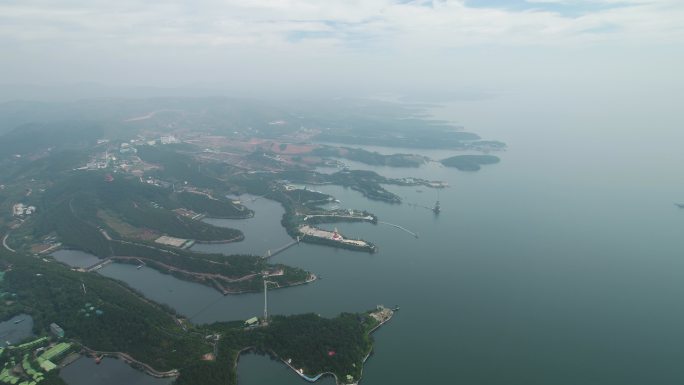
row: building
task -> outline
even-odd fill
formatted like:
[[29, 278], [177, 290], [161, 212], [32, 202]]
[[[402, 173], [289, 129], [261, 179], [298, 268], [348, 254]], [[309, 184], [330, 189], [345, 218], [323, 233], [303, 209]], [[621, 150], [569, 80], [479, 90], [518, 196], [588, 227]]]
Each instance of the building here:
[[64, 336], [64, 331], [60, 326], [55, 323], [51, 323], [53, 324], [50, 324], [50, 330], [55, 336], [59, 338], [63, 338]]
[[25, 209], [25, 205], [21, 203], [20, 203], [13, 205], [13, 215], [15, 216], [19, 216], [23, 215]]
[[36, 207], [34, 206], [27, 206], [21, 203], [18, 203], [13, 206], [13, 215], [18, 217], [31, 215], [35, 213], [36, 211]]
[[172, 136], [162, 136], [160, 139], [161, 144], [169, 144], [180, 143], [180, 139], [179, 141], [175, 136], [171, 135]]
[[253, 317], [245, 321], [245, 326], [249, 327], [254, 326], [258, 323], [258, 319], [257, 317]]

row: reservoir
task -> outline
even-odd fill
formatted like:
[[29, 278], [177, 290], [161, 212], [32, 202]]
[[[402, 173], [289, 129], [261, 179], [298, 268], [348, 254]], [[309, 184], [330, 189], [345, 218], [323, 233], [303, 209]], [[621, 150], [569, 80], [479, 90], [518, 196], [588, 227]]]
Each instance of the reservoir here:
[[4, 348], [7, 342], [13, 345], [20, 343], [23, 340], [33, 336], [33, 321], [32, 317], [26, 314], [19, 314], [6, 321], [0, 322], [0, 343]]
[[262, 256], [266, 254], [269, 249], [274, 250], [292, 241], [280, 223], [284, 212], [283, 207], [277, 202], [261, 197], [248, 194], [244, 194], [238, 197], [230, 197], [234, 199], [239, 199], [241, 203], [256, 212], [253, 217], [245, 219], [222, 219], [206, 218], [204, 222], [217, 226], [239, 229], [245, 235], [245, 239], [239, 242], [223, 244], [195, 244], [191, 249], [192, 251], [210, 253], [237, 254], [253, 254]]
[[[426, 188], [385, 186], [404, 200], [400, 205], [367, 200], [359, 192], [335, 186], [317, 186], [313, 188], [336, 195], [342, 208], [367, 209], [383, 220], [419, 233], [419, 239], [389, 225], [361, 223], [333, 224], [346, 236], [362, 238], [376, 243], [379, 252], [372, 254], [301, 244], [278, 255], [271, 261], [304, 268], [324, 278], [309, 285], [269, 292], [269, 309], [272, 314], [318, 313], [329, 317], [344, 311], [363, 311], [380, 304], [401, 306], [401, 312], [375, 334], [376, 347], [364, 370], [363, 384], [408, 384], [571, 385], [581, 384], [628, 385], [684, 383], [684, 301], [680, 298], [684, 288], [684, 212], [672, 204], [684, 200], [683, 152], [684, 134], [674, 121], [654, 126], [641, 109], [597, 111], [586, 105], [582, 113], [569, 114], [560, 109], [539, 111], [529, 106], [546, 106], [542, 97], [455, 103], [434, 113], [460, 123], [487, 139], [505, 140], [510, 149], [499, 154], [502, 163], [483, 167], [479, 172], [463, 172], [432, 163], [419, 168], [393, 169], [354, 164], [355, 168], [370, 169], [391, 177], [411, 176], [448, 181], [450, 188], [438, 191]], [[198, 323], [245, 318], [260, 314], [263, 298], [259, 293], [224, 297], [212, 289], [135, 266], [112, 264], [99, 273], [122, 280], [157, 301], [167, 303]], [[197, 245], [194, 250], [262, 253], [286, 239], [284, 230], [251, 225], [266, 215], [279, 226], [282, 210], [278, 204], [261, 198], [253, 203], [269, 205], [260, 209], [247, 200], [242, 203], [256, 211], [255, 219], [222, 223], [243, 230], [246, 238], [242, 245]], [[261, 356], [245, 355], [239, 366], [240, 385], [304, 383], [280, 364]], [[440, 160], [453, 153], [414, 151]], [[427, 209], [440, 199], [442, 210], [438, 216]]]
[[119, 385], [123, 384], [130, 385], [168, 385], [172, 383], [173, 379], [159, 379], [146, 375], [139, 371], [132, 368], [121, 360], [107, 357], [103, 358], [100, 364], [96, 364], [94, 360], [90, 358], [82, 357], [64, 368], [60, 370], [60, 377], [70, 385]]

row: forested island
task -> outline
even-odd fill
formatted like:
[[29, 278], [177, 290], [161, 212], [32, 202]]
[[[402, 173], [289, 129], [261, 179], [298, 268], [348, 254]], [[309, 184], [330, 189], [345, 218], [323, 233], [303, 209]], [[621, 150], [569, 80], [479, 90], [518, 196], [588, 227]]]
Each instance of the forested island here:
[[[356, 239], [317, 227], [323, 223], [352, 222], [380, 223], [377, 216], [361, 207], [339, 207], [335, 197], [314, 189], [322, 184], [351, 188], [369, 199], [399, 205], [403, 199], [386, 186], [419, 186], [436, 189], [448, 188], [447, 183], [414, 177], [389, 178], [372, 171], [349, 169], [338, 158], [374, 165], [417, 168], [431, 160], [414, 154], [382, 154], [348, 145], [365, 144], [493, 152], [504, 147], [503, 143], [483, 140], [445, 122], [418, 118], [416, 108], [378, 102], [370, 113], [368, 103], [338, 102], [334, 108], [314, 103], [294, 112], [291, 107], [221, 99], [163, 99], [155, 100], [71, 103], [52, 108], [24, 102], [0, 107], [0, 237], [0, 288], [5, 301], [0, 302], [0, 315], [4, 320], [21, 313], [31, 315], [38, 344], [0, 351], [5, 377], [56, 385], [62, 381], [52, 373], [38, 374], [43, 350], [63, 351], [118, 357], [153, 375], [177, 377], [176, 384], [236, 384], [236, 365], [241, 352], [251, 351], [277, 358], [306, 379], [332, 374], [340, 385], [359, 382], [364, 362], [372, 348], [371, 331], [391, 318], [393, 312], [385, 307], [362, 313], [346, 313], [330, 319], [313, 314], [274, 316], [247, 324], [242, 320], [197, 326], [167, 306], [157, 304], [121, 282], [94, 272], [108, 262], [143, 265], [178, 278], [209, 286], [226, 295], [263, 291], [266, 279], [278, 290], [316, 280], [316, 273], [274, 262], [266, 255], [202, 253], [189, 249], [193, 244], [242, 242], [244, 235], [240, 230], [208, 224], [203, 218], [246, 219], [256, 215], [239, 197], [244, 193], [278, 202], [285, 210], [280, 222], [292, 240], [287, 246], [305, 242], [358, 251], [376, 252], [373, 240]], [[59, 249], [78, 249], [100, 258], [96, 265], [71, 268], [56, 261], [50, 254]], [[468, 170], [498, 161], [497, 157], [464, 155], [442, 160], [443, 165]], [[323, 164], [339, 168], [330, 174], [317, 171]], [[51, 324], [58, 324], [66, 336], [56, 336]]]
[[[1, 291], [14, 299], [0, 304], [0, 318], [7, 319], [13, 314], [24, 313], [33, 317], [35, 335], [50, 337], [50, 324], [58, 324], [64, 332], [64, 338], [89, 352], [115, 356], [120, 352], [139, 364], [140, 368], [159, 376], [179, 376], [175, 384], [192, 384], [221, 385], [237, 383], [236, 364], [240, 352], [251, 350], [276, 357], [307, 374], [330, 373], [336, 376], [338, 383], [356, 383], [360, 379], [362, 365], [372, 348], [371, 331], [392, 316], [388, 309], [356, 314], [343, 314], [330, 320], [311, 314], [291, 316], [274, 316], [261, 326], [245, 327], [242, 321], [218, 323], [210, 325], [194, 325], [168, 308], [146, 299], [124, 284], [97, 274], [76, 272], [56, 263], [0, 250]], [[0, 366], [6, 365], [11, 356], [11, 350], [0, 350]], [[44, 384], [60, 384], [60, 378], [56, 378]]]
[[364, 164], [395, 167], [419, 167], [425, 163], [428, 159], [426, 157], [413, 154], [396, 154], [386, 155], [357, 148], [343, 147], [321, 146], [312, 151], [313, 155], [328, 157], [338, 157], [360, 162]]
[[452, 157], [441, 160], [441, 162], [444, 166], [457, 168], [458, 170], [465, 171], [479, 171], [482, 165], [489, 165], [499, 163], [500, 159], [498, 157], [491, 155], [458, 155]]

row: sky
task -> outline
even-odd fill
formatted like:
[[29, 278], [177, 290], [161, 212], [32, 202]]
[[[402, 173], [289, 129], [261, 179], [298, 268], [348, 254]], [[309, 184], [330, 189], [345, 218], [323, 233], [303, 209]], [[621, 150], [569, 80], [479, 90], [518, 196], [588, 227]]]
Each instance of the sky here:
[[680, 0], [251, 0], [140, 1], [126, 0], [0, 0], [0, 84], [33, 84], [38, 85], [95, 83], [115, 87], [145, 86], [226, 89], [238, 94], [261, 95], [316, 94], [393, 94], [463, 98], [485, 97], [489, 94], [521, 90], [566, 87], [576, 89], [597, 88], [618, 93], [636, 89], [651, 92], [668, 92], [682, 89], [684, 61], [684, 1]]

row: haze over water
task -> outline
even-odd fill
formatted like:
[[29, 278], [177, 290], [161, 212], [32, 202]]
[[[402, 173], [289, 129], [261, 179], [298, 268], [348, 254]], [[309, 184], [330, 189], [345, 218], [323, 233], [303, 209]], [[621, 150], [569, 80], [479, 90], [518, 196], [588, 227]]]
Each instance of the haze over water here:
[[[501, 139], [510, 145], [499, 163], [472, 174], [431, 164], [418, 169], [393, 169], [362, 166], [390, 176], [416, 176], [449, 181], [451, 188], [439, 192], [443, 210], [439, 216], [408, 203], [431, 207], [437, 197], [437, 190], [386, 186], [405, 200], [402, 206], [370, 201], [354, 191], [335, 186], [313, 187], [335, 195], [342, 207], [368, 209], [384, 221], [399, 224], [421, 234], [418, 240], [392, 226], [364, 224], [336, 224], [342, 234], [373, 240], [380, 248], [374, 255], [311, 245], [298, 245], [275, 257], [272, 261], [302, 267], [324, 277], [313, 284], [269, 293], [271, 314], [318, 313], [330, 317], [342, 311], [362, 311], [380, 304], [402, 306], [396, 317], [376, 334], [375, 352], [365, 367], [363, 384], [463, 383], [468, 384], [631, 384], [684, 382], [684, 334], [684, 307], [680, 293], [684, 291], [683, 245], [684, 212], [672, 204], [684, 200], [684, 183], [679, 172], [684, 156], [678, 145], [684, 138], [672, 121], [644, 128], [639, 111], [627, 111], [619, 115], [545, 113], [535, 117], [521, 101], [507, 99], [455, 104], [434, 111], [442, 117], [456, 119], [487, 139]], [[125, 280], [154, 299], [169, 303], [187, 314], [204, 307], [194, 320], [200, 322], [244, 318], [261, 313], [262, 294], [222, 297], [210, 289], [193, 284], [176, 284], [175, 278], [151, 272], [136, 271], [134, 266], [112, 265], [101, 272]], [[257, 385], [278, 377], [278, 384], [298, 384], [302, 381], [266, 358], [247, 356], [240, 367], [240, 385]], [[277, 221], [282, 212], [263, 213], [255, 206], [256, 215], [273, 215]], [[435, 158], [442, 158], [444, 151], [432, 153]], [[135, 274], [145, 274], [144, 280], [135, 280]]]

